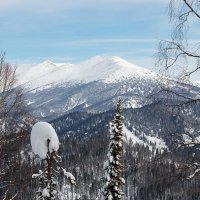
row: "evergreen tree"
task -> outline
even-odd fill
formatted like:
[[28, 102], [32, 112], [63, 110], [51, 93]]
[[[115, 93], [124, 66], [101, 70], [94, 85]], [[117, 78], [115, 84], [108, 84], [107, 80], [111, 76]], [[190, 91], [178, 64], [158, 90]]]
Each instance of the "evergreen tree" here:
[[116, 106], [116, 111], [114, 119], [110, 126], [110, 142], [108, 150], [108, 159], [105, 163], [104, 165], [105, 175], [104, 179], [105, 181], [104, 192], [103, 190], [104, 198], [106, 200], [120, 200], [123, 198], [122, 185], [125, 182], [123, 178], [122, 179], [123, 167], [123, 130], [122, 117], [121, 104], [121, 100], [119, 99]]

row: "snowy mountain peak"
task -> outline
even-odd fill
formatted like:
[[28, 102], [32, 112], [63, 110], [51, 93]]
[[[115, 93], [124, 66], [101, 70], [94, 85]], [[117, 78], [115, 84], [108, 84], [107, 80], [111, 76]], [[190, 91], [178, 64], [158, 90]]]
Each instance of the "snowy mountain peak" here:
[[87, 60], [80, 63], [78, 64], [85, 65], [93, 65], [101, 63], [110, 64], [126, 65], [134, 65], [130, 63], [119, 57], [115, 56], [95, 56]]
[[56, 67], [56, 64], [49, 60], [46, 60], [42, 62], [36, 65], [43, 67]]
[[54, 63], [53, 62], [49, 60], [46, 60], [41, 63], [42, 64], [53, 64], [54, 66]]
[[101, 81], [105, 83], [112, 82], [116, 82], [124, 80], [130, 78], [138, 77], [151, 79], [156, 77], [156, 74], [152, 73], [151, 71], [130, 63], [117, 56], [108, 56], [110, 57], [102, 56], [96, 56], [84, 61], [77, 64], [63, 64], [59, 65], [58, 63], [54, 63], [49, 60], [47, 60], [39, 64], [35, 65], [24, 71], [20, 70], [18, 71], [22, 71], [19, 76], [20, 82], [21, 84], [25, 84], [32, 87], [40, 87], [44, 85], [53, 84], [59, 84], [65, 82], [83, 82], [88, 83], [94, 81]]
[[129, 63], [123, 59], [117, 56], [111, 56], [109, 57], [104, 57], [104, 61], [105, 60], [116, 63], [121, 64], [131, 64]]
[[[94, 67], [102, 70], [109, 71], [112, 67], [113, 71], [114, 72], [115, 72], [121, 69], [122, 71], [124, 70], [130, 72], [130, 76], [132, 74], [140, 73], [138, 75], [150, 74], [154, 74], [154, 75], [156, 74], [150, 71], [151, 70], [146, 69], [134, 64], [127, 61], [117, 56], [96, 56], [78, 64], [80, 66], [87, 66], [87, 68], [94, 68]], [[110, 73], [106, 73], [109, 74], [110, 76]], [[89, 69], [91, 70], [93, 69]]]

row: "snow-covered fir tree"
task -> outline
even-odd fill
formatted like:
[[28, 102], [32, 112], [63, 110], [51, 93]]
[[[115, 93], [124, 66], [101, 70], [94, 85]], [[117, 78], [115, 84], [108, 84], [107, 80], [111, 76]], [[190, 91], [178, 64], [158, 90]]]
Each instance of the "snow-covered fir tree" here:
[[41, 200], [66, 199], [59, 189], [58, 188], [58, 175], [62, 173], [69, 181], [71, 184], [75, 184], [75, 179], [73, 175], [69, 172], [65, 172], [67, 171], [65, 169], [61, 167], [61, 157], [57, 155], [57, 151], [59, 147], [59, 141], [56, 133], [54, 129], [49, 123], [45, 122], [38, 122], [33, 126], [31, 134], [31, 143], [32, 149], [34, 153], [39, 155], [41, 159], [45, 160], [46, 161], [46, 165], [44, 170], [40, 170], [38, 174], [33, 174], [32, 178], [38, 178], [39, 180], [39, 188], [37, 192], [36, 191], [37, 197], [37, 199]]
[[105, 200], [119, 200], [123, 199], [122, 185], [124, 184], [124, 180], [122, 176], [123, 172], [123, 130], [122, 117], [121, 104], [121, 100], [119, 99], [116, 106], [116, 111], [114, 119], [110, 126], [110, 141], [108, 151], [108, 159], [105, 163], [104, 165], [105, 175], [104, 179], [105, 183], [103, 194]]

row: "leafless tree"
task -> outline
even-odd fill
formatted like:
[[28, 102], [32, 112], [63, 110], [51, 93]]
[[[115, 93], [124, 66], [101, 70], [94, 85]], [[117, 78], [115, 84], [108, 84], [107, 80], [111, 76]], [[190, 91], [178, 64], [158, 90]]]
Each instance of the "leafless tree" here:
[[16, 144], [20, 144], [20, 141], [24, 140], [24, 138], [28, 135], [26, 130], [29, 128], [32, 121], [32, 118], [24, 100], [23, 89], [17, 86], [16, 72], [16, 68], [9, 64], [5, 59], [5, 53], [1, 53], [0, 56], [0, 158], [3, 162], [0, 162], [0, 200], [3, 193], [3, 199], [16, 199], [17, 195], [16, 193], [10, 195], [9, 186], [13, 186], [15, 180], [11, 180], [8, 175], [12, 168], [15, 167], [16, 163], [12, 162], [6, 164], [3, 160], [9, 155], [9, 161], [15, 160], [15, 153], [14, 148], [16, 151]]
[[[164, 40], [159, 43], [158, 59], [156, 64], [161, 70], [163, 72], [162, 75], [168, 75], [161, 80], [162, 85], [160, 87], [156, 92], [165, 96], [169, 97], [169, 101], [165, 104], [171, 104], [171, 106], [185, 106], [185, 104], [194, 104], [200, 102], [200, 95], [193, 95], [196, 93], [190, 93], [194, 86], [193, 84], [188, 85], [191, 76], [196, 75], [200, 70], [200, 41], [196, 41], [190, 38], [191, 34], [196, 26], [200, 24], [200, 0], [170, 0], [169, 5], [169, 11], [170, 21], [173, 27], [171, 36], [171, 40]], [[168, 78], [170, 77], [175, 77], [176, 79]]]
[[[170, 21], [172, 25], [172, 32], [170, 40], [165, 40], [160, 42], [159, 47], [158, 60], [157, 65], [168, 75], [178, 77], [178, 79], [171, 84], [172, 81], [170, 79], [166, 85], [162, 87], [160, 91], [167, 93], [167, 94], [179, 99], [176, 103], [170, 106], [178, 108], [184, 115], [188, 115], [191, 111], [189, 105], [199, 105], [200, 99], [200, 95], [197, 94], [196, 96], [190, 93], [190, 90], [193, 86], [186, 85], [186, 87], [182, 87], [183, 82], [187, 81], [186, 82], [200, 71], [200, 41], [191, 39], [191, 33], [193, 34], [195, 27], [200, 24], [200, 0], [170, 0], [169, 7], [169, 11]], [[182, 140], [180, 146], [199, 146], [199, 141], [194, 140], [192, 141], [186, 142]], [[187, 178], [190, 179], [200, 172], [200, 168], [198, 163], [194, 163], [190, 165], [194, 167], [194, 173]], [[199, 116], [195, 116], [194, 112], [191, 114], [194, 116], [189, 116], [190, 123], [188, 123], [190, 126], [195, 122], [199, 123]], [[193, 136], [198, 133], [197, 132], [192, 134]]]
[[190, 39], [190, 33], [193, 31], [195, 26], [200, 23], [200, 0], [171, 0], [169, 5], [169, 9], [170, 21], [173, 26], [173, 30], [171, 36], [171, 40], [160, 41], [159, 48], [158, 65], [163, 67], [164, 70], [173, 69], [173, 74], [177, 74], [174, 72], [181, 72], [178, 70], [181, 70], [183, 76], [188, 77], [192, 75], [200, 69], [200, 41], [197, 41]]
[[[1, 53], [3, 54], [0, 54], [0, 124], [1, 126], [0, 135], [12, 133], [18, 128], [20, 128], [16, 126], [19, 125], [21, 128], [23, 123], [24, 127], [28, 122], [29, 124], [28, 118], [31, 117], [27, 106], [24, 99], [23, 88], [17, 85], [16, 72], [16, 68], [9, 64], [5, 59], [5, 53]], [[15, 130], [12, 129], [15, 127]]]

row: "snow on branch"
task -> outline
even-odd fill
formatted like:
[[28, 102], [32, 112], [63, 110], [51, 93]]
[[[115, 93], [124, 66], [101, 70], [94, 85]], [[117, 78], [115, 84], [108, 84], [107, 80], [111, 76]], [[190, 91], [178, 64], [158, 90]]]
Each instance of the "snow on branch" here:
[[45, 122], [38, 122], [32, 127], [31, 136], [31, 144], [33, 152], [38, 155], [42, 159], [46, 159], [48, 150], [51, 154], [53, 151], [57, 151], [59, 148], [59, 142], [58, 137], [53, 127], [49, 123]]
[[76, 180], [74, 176], [69, 172], [67, 172], [63, 167], [62, 170], [64, 174], [72, 185], [74, 185], [76, 182]]
[[66, 172], [66, 170], [65, 169], [61, 167], [60, 162], [61, 164], [61, 157], [57, 155], [57, 151], [59, 148], [59, 142], [58, 137], [53, 127], [49, 123], [45, 122], [37, 122], [33, 127], [31, 133], [31, 143], [32, 149], [35, 154], [39, 155], [39, 157], [45, 161], [46, 165], [44, 170], [39, 170], [39, 173], [35, 174], [32, 175], [32, 178], [38, 178], [40, 183], [38, 191], [36, 192], [37, 196], [37, 199], [44, 200], [44, 199], [48, 200], [57, 199], [61, 194], [59, 186], [58, 177], [61, 173], [60, 174], [61, 171], [72, 185], [76, 184], [75, 183], [75, 178], [70, 172]]
[[199, 174], [200, 168], [198, 168], [198, 170], [197, 168], [193, 174], [192, 174], [187, 178], [188, 180], [193, 178], [198, 172]]

